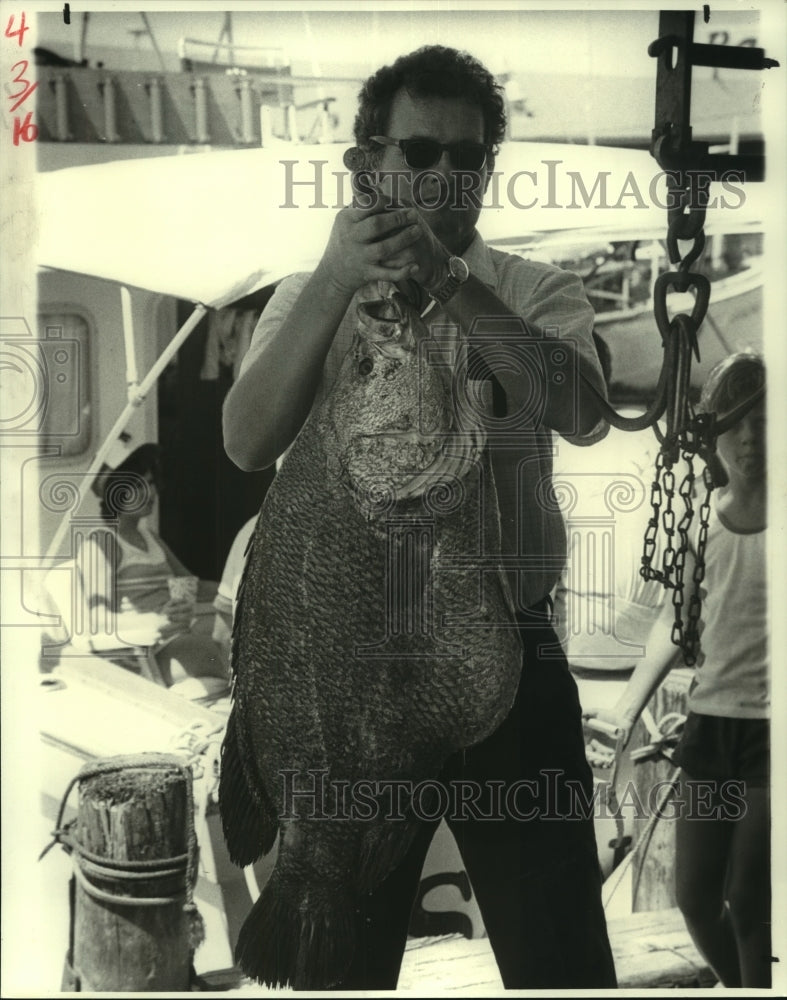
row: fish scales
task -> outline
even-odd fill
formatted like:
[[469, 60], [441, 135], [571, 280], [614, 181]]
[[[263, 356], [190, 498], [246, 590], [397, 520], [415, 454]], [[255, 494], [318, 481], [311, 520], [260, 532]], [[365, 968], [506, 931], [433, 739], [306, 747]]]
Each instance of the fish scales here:
[[405, 855], [420, 822], [407, 799], [393, 802], [388, 781], [406, 782], [408, 788], [438, 776], [449, 754], [480, 741], [501, 723], [513, 703], [521, 666], [521, 647], [506, 578], [499, 564], [499, 521], [490, 460], [477, 427], [468, 429], [457, 419], [446, 366], [423, 364], [426, 330], [414, 309], [391, 285], [371, 286], [359, 309], [358, 335], [327, 398], [310, 415], [266, 495], [249, 552], [239, 597], [233, 639], [233, 706], [223, 746], [219, 798], [225, 836], [234, 862], [248, 865], [280, 840], [273, 872], [242, 928], [235, 957], [247, 974], [270, 986], [290, 984], [297, 989], [331, 988], [345, 972], [354, 951], [354, 911], [358, 897], [382, 881]]

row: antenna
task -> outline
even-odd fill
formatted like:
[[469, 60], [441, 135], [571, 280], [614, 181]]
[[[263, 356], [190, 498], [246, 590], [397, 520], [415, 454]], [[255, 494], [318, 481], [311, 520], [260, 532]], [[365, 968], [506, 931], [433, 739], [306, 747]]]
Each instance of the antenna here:
[[162, 72], [166, 72], [167, 68], [162, 54], [157, 42], [149, 20], [147, 14], [141, 11], [141, 17], [145, 25], [145, 27], [158, 58]]

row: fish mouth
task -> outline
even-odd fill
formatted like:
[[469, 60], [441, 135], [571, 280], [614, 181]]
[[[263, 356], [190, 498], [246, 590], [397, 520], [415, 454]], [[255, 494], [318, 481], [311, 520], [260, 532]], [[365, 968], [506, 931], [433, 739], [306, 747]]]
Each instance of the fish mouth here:
[[393, 322], [402, 323], [405, 318], [405, 311], [403, 305], [403, 296], [398, 292], [393, 292], [389, 296], [373, 300], [361, 302], [358, 307], [358, 312], [361, 319], [368, 322], [379, 323]]
[[[402, 349], [412, 350], [415, 343], [409, 319], [409, 303], [405, 296], [392, 284], [378, 281], [376, 290], [378, 297], [361, 301], [357, 307], [357, 316], [365, 339], [371, 344], [387, 353], [398, 354]], [[390, 345], [388, 352], [385, 345]]]

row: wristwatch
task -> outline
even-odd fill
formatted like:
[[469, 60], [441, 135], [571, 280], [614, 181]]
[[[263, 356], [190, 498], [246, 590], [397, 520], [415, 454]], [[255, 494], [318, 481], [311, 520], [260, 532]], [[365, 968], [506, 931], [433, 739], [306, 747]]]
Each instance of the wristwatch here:
[[448, 301], [469, 277], [470, 272], [467, 264], [461, 257], [451, 255], [447, 261], [447, 274], [435, 288], [428, 290], [430, 297], [441, 305]]

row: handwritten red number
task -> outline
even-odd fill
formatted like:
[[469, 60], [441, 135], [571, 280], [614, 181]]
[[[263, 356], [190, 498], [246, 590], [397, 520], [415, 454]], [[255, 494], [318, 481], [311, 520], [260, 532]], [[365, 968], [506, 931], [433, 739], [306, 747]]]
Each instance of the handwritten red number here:
[[19, 28], [14, 30], [13, 26], [15, 18], [14, 14], [10, 15], [8, 23], [5, 30], [5, 36], [9, 38], [17, 37], [19, 47], [22, 47], [24, 33], [29, 29], [26, 25], [25, 11], [21, 15]]
[[[36, 89], [38, 82], [31, 83], [23, 75], [27, 71], [29, 64], [27, 60], [20, 60], [11, 67], [12, 72], [19, 68], [17, 75], [13, 78], [13, 82], [21, 85], [21, 89], [9, 95], [9, 100], [14, 102], [10, 110], [12, 114]], [[13, 139], [14, 146], [18, 146], [20, 142], [31, 142], [37, 139], [39, 132], [38, 127], [32, 121], [32, 111], [29, 111], [23, 121], [20, 115], [14, 116]], [[27, 29], [25, 13], [21, 12], [19, 27], [15, 28], [15, 14], [10, 16], [5, 29], [5, 38], [17, 38], [19, 47], [22, 47], [24, 35]]]
[[11, 114], [32, 94], [38, 85], [39, 82], [31, 83], [21, 75], [26, 72], [29, 64], [27, 60], [20, 60], [11, 67], [12, 71], [18, 66], [22, 67], [16, 77], [12, 81], [22, 85], [22, 89], [13, 94], [8, 95], [10, 100], [18, 99], [14, 105], [10, 108]]
[[20, 139], [24, 142], [28, 142], [35, 141], [38, 136], [38, 127], [31, 121], [32, 111], [27, 113], [23, 123], [20, 116], [15, 116], [13, 134], [13, 144], [18, 147]]

